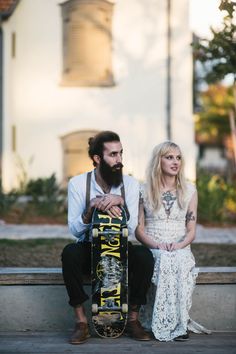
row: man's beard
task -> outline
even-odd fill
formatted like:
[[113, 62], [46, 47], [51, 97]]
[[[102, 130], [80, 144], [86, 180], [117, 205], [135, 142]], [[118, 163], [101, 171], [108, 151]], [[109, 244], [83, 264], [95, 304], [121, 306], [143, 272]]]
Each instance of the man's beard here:
[[123, 165], [122, 163], [118, 163], [112, 166], [112, 167], [108, 164], [106, 162], [103, 158], [101, 158], [100, 167], [100, 172], [101, 176], [108, 186], [110, 187], [114, 186], [117, 187], [121, 184], [122, 180], [122, 171]]

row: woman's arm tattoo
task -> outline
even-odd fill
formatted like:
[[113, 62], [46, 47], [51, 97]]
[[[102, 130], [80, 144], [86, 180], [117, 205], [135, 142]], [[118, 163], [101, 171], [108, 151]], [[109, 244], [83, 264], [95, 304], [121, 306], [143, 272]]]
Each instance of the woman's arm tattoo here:
[[196, 219], [194, 215], [193, 211], [188, 211], [186, 215], [186, 224], [187, 224], [191, 221], [195, 221]]

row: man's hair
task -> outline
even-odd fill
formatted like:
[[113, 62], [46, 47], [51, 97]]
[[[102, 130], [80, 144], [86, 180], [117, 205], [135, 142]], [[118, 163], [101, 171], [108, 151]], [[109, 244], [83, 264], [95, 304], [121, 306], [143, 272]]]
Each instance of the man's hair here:
[[88, 151], [89, 156], [93, 161], [93, 156], [96, 155], [103, 157], [104, 143], [109, 142], [113, 142], [115, 141], [120, 142], [120, 138], [119, 135], [114, 132], [110, 131], [102, 131], [94, 136], [94, 137], [89, 138], [88, 143], [89, 146]]

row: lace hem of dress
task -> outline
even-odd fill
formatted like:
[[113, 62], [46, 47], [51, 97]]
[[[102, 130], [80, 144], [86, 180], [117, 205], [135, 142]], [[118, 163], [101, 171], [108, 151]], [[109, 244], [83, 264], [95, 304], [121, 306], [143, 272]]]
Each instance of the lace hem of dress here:
[[183, 249], [174, 252], [170, 252], [159, 250], [152, 250], [155, 260], [155, 267], [152, 280], [153, 284], [148, 295], [148, 304], [142, 309], [141, 316], [142, 323], [147, 329], [151, 329], [156, 339], [160, 341], [170, 341], [179, 336], [186, 334], [188, 329], [197, 333], [209, 333], [209, 331], [189, 318], [189, 313], [192, 303], [192, 294], [195, 287], [198, 270], [195, 266], [194, 257], [189, 249]]
[[190, 318], [189, 322], [188, 323], [188, 330], [191, 332], [198, 334], [211, 334], [212, 332], [212, 331], [206, 328], [198, 323], [194, 321]]

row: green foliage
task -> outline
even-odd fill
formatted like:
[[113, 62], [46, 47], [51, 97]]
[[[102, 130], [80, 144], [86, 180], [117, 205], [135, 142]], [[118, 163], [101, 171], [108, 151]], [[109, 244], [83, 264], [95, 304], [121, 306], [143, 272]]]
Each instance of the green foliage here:
[[54, 173], [50, 177], [46, 178], [31, 179], [29, 182], [24, 185], [24, 194], [20, 184], [19, 190], [4, 194], [0, 186], [0, 215], [14, 223], [31, 222], [37, 221], [38, 217], [44, 217], [45, 223], [48, 218], [48, 222], [53, 222], [53, 217], [56, 222], [66, 222], [67, 206], [66, 191], [59, 186]]
[[8, 193], [4, 193], [2, 189], [2, 184], [0, 179], [0, 215], [2, 216], [9, 212], [12, 207], [16, 201], [18, 196], [18, 194], [16, 191], [12, 191]]
[[40, 215], [52, 215], [50, 216], [56, 215], [62, 213], [64, 208], [65, 202], [65, 191], [61, 190], [56, 180], [55, 174], [53, 174], [48, 178], [40, 178], [33, 180], [31, 179], [26, 186], [25, 190], [25, 194], [32, 197], [32, 201], [31, 203], [36, 210]]
[[200, 39], [198, 43], [193, 44], [195, 58], [200, 61], [203, 65], [205, 70], [205, 79], [208, 83], [212, 83], [223, 80], [227, 74], [233, 74], [233, 81], [235, 85], [236, 79], [236, 27], [234, 18], [236, 9], [236, 2], [229, 0], [221, 0], [220, 10], [227, 12], [226, 13], [223, 23], [223, 27], [221, 31], [217, 31], [211, 28], [213, 38], [209, 40], [205, 39]]
[[226, 87], [222, 85], [210, 85], [206, 91], [200, 93], [202, 107], [202, 111], [197, 114], [195, 121], [195, 126], [197, 137], [197, 142], [209, 142], [209, 141], [221, 144], [224, 142], [224, 138], [230, 134], [230, 127], [228, 114], [228, 110], [233, 108], [234, 103], [233, 90], [232, 86], [230, 87]]
[[217, 175], [210, 175], [203, 172], [199, 170], [199, 175], [197, 179], [198, 199], [199, 197], [198, 210], [198, 220], [203, 223], [210, 222], [218, 223], [227, 222], [233, 222], [236, 218], [236, 183], [229, 184], [225, 182], [223, 178]]

